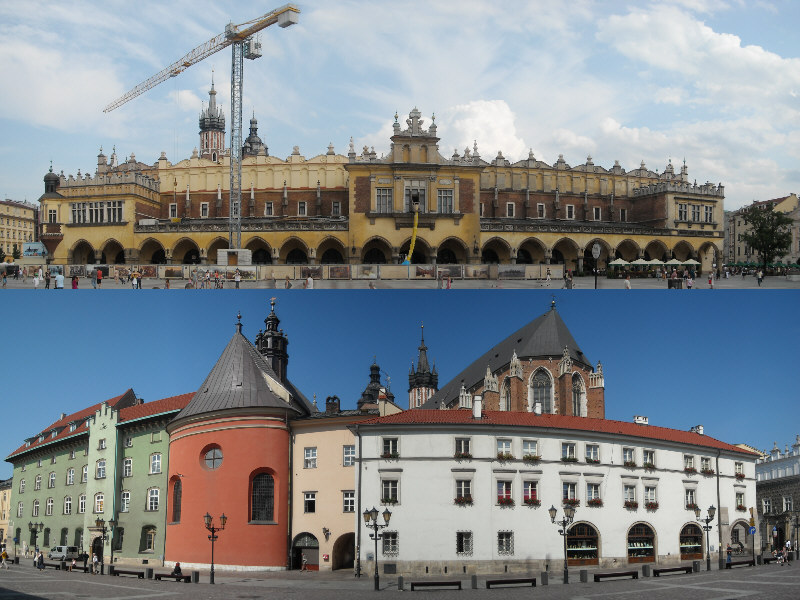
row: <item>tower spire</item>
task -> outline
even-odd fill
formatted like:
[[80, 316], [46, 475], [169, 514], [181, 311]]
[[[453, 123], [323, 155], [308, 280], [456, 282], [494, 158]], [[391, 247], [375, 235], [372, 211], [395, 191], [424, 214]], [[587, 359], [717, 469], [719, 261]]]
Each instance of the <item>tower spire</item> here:
[[418, 356], [416, 369], [412, 361], [411, 369], [409, 373], [409, 407], [414, 408], [418, 407], [425, 402], [438, 390], [438, 374], [435, 366], [431, 368], [427, 354], [428, 349], [424, 340], [424, 323], [421, 323], [421, 340], [418, 349]]

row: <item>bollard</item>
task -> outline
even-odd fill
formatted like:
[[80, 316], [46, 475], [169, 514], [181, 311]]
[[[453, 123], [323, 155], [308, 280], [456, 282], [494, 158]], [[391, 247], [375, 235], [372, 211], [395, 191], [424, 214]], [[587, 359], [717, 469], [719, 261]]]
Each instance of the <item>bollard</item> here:
[[762, 565], [763, 563], [763, 556], [761, 555], [757, 555], [756, 557], [756, 561], [757, 565]]
[[647, 564], [643, 564], [645, 565], [642, 565], [642, 575], [645, 577], [650, 577], [651, 575], [651, 566]]
[[694, 560], [692, 564], [693, 570], [693, 572], [697, 573], [700, 572], [701, 561], [697, 560]]
[[193, 570], [195, 571], [191, 571], [191, 582], [194, 583], [199, 583], [200, 573], [199, 571]]
[[148, 579], [153, 579], [154, 570], [153, 569], [148, 567], [149, 568], [145, 568], [145, 578]]
[[100, 563], [100, 574], [103, 575], [105, 574], [105, 567], [104, 563]]
[[66, 571], [67, 569], [66, 565], [66, 561], [62, 559], [60, 562], [60, 564], [59, 569], [62, 571]]
[[18, 565], [19, 563], [19, 558], [20, 557], [16, 556], [14, 558], [13, 564]]
[[542, 570], [540, 580], [541, 578], [541, 585], [546, 586], [548, 585], [548, 578], [549, 574], [548, 571], [543, 571]]
[[586, 569], [581, 569], [580, 572], [580, 582], [583, 583], [587, 583], [588, 581], [588, 570]]
[[115, 571], [115, 567], [112, 563], [112, 565], [109, 565], [108, 572], [109, 576], [113, 576]]
[[404, 580], [403, 576], [398, 576], [397, 581], [397, 587], [398, 591], [404, 591]]
[[471, 588], [473, 589], [477, 589], [478, 587], [477, 575], [474, 575], [474, 573], [471, 577]]

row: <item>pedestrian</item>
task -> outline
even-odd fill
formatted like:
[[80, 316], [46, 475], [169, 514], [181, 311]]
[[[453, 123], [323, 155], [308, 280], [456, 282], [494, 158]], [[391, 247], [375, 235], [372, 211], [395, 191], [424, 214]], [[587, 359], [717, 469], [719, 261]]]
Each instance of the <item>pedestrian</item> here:
[[37, 568], [42, 571], [44, 570], [44, 562], [43, 555], [40, 551], [37, 556]]
[[85, 573], [87, 570], [87, 564], [89, 556], [87, 552], [84, 549], [79, 557], [83, 562], [83, 567]]
[[546, 270], [546, 286], [549, 287], [550, 287], [551, 279], [551, 272], [549, 266]]
[[443, 289], [443, 281], [444, 277], [443, 274], [440, 273], [438, 276], [437, 281], [438, 289]]
[[0, 552], [0, 566], [5, 569], [8, 570], [8, 565], [6, 561], [8, 560], [8, 555], [5, 549], [5, 547], [2, 552], [1, 554]]
[[760, 269], [759, 269], [756, 276], [757, 276], [757, 278], [758, 286], [761, 287], [763, 279], [763, 271]]
[[241, 275], [241, 271], [237, 268], [235, 271], [234, 277], [235, 285], [235, 289], [240, 289]]
[[100, 288], [102, 284], [103, 276], [102, 270], [98, 268], [96, 271], [96, 282], [97, 288]]
[[172, 576], [182, 576], [182, 570], [180, 564], [180, 562], [176, 562], [176, 563], [171, 573]]
[[274, 271], [272, 271], [270, 277], [270, 289], [275, 289], [276, 287], [276, 280]]
[[45, 271], [45, 289], [50, 289], [51, 275], [49, 268]]
[[27, 267], [23, 267], [22, 271], [23, 277], [23, 284], [26, 283], [27, 274]]
[[7, 284], [7, 273], [4, 271], [2, 275], [2, 287], [5, 288], [6, 288]]
[[33, 278], [34, 290], [38, 290], [40, 279], [38, 274], [35, 274]]
[[92, 573], [93, 575], [97, 574], [97, 573], [99, 569], [99, 561], [98, 557], [96, 553], [93, 553], [92, 558]]
[[452, 289], [452, 279], [450, 274], [448, 274], [447, 280], [446, 289]]
[[314, 289], [314, 282], [313, 278], [310, 273], [309, 274], [306, 280], [306, 289]]
[[165, 279], [165, 289], [170, 289], [170, 281], [169, 279]]
[[301, 552], [301, 561], [302, 565], [301, 567], [301, 571], [308, 571], [307, 566], [307, 558], [304, 552]]
[[77, 290], [79, 285], [78, 283], [78, 279], [77, 275], [73, 275], [71, 282], [72, 288], [73, 290]]
[[88, 276], [91, 281], [94, 290], [98, 289], [97, 288], [97, 282], [96, 277], [94, 272], [90, 272]]
[[631, 290], [631, 286], [630, 275], [628, 275], [627, 277], [626, 275], [625, 285], [625, 289], [627, 290]]
[[711, 289], [714, 289], [714, 280], [713, 273], [712, 271], [709, 275], [708, 281], [710, 290]]
[[689, 277], [687, 280], [687, 289], [691, 290], [693, 286], [693, 278]]
[[77, 559], [73, 558], [70, 565], [69, 566], [69, 571], [72, 572], [74, 567], [76, 566], [76, 560]]
[[727, 544], [726, 553], [726, 564], [727, 562], [726, 568], [732, 568], [729, 566], [731, 562], [732, 549], [730, 543]]
[[118, 285], [120, 283], [119, 272], [115, 267], [114, 272], [114, 280], [116, 285]]
[[55, 277], [54, 289], [63, 289], [64, 287], [64, 276], [60, 269], [59, 270]]
[[292, 288], [292, 284], [288, 275], [287, 275], [285, 279], [285, 289], [290, 289]]

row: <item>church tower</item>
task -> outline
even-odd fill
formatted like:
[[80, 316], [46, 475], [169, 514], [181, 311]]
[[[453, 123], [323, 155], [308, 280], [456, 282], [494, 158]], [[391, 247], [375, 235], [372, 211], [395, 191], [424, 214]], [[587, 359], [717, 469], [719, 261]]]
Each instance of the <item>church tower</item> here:
[[258, 333], [255, 339], [255, 345], [259, 353], [263, 355], [265, 359], [281, 382], [286, 381], [286, 376], [288, 364], [288, 339], [279, 328], [280, 321], [275, 313], [275, 299], [270, 302], [271, 311], [265, 321], [266, 331]]
[[258, 128], [257, 120], [254, 114], [250, 120], [250, 132], [243, 145], [242, 152], [242, 156], [256, 156], [261, 155], [268, 156], [268, 148], [257, 134]]
[[216, 101], [216, 93], [212, 76], [212, 84], [209, 94], [209, 102], [208, 107], [201, 112], [199, 120], [200, 138], [200, 154], [201, 158], [205, 158], [216, 162], [220, 156], [224, 154], [225, 148], [225, 117], [222, 109], [217, 106]]
[[438, 390], [438, 375], [435, 364], [431, 370], [429, 364], [427, 354], [427, 348], [424, 341], [424, 324], [421, 327], [421, 341], [416, 369], [415, 368], [413, 362], [409, 373], [409, 408], [411, 409], [420, 407], [424, 403]]

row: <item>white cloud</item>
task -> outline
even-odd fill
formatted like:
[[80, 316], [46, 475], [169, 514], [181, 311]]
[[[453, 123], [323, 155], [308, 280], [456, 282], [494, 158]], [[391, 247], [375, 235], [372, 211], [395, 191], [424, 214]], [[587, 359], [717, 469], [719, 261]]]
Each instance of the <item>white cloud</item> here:
[[169, 92], [168, 97], [175, 102], [175, 103], [181, 111], [192, 112], [199, 112], [198, 108], [201, 106], [202, 102], [200, 98], [191, 90], [178, 90]]

